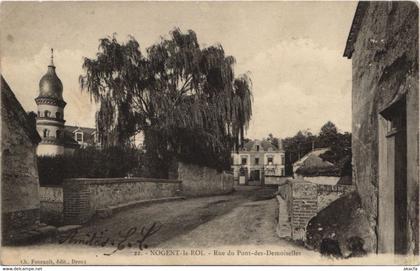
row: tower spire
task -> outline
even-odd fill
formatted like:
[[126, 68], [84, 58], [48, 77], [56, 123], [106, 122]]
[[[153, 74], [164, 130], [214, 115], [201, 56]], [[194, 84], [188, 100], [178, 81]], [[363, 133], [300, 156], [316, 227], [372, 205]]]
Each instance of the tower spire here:
[[53, 58], [54, 60], [53, 52], [53, 48], [51, 48], [51, 59], [50, 66], [54, 66], [54, 65]]

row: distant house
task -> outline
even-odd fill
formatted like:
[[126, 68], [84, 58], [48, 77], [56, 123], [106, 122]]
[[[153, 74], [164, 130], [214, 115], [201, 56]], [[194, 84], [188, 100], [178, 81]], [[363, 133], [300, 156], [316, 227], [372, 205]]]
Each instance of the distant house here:
[[307, 154], [299, 160], [293, 164], [293, 171], [295, 179], [303, 179], [310, 182], [323, 185], [336, 185], [340, 179], [339, 168], [332, 163], [324, 160], [319, 156], [330, 150], [327, 148], [323, 148], [321, 149], [316, 149]]
[[232, 167], [234, 178], [239, 184], [258, 185], [266, 183], [274, 182], [276, 179], [285, 175], [285, 153], [281, 146], [278, 148], [268, 141], [266, 140], [253, 140], [245, 144], [244, 147], [237, 151], [232, 152]]
[[65, 129], [65, 133], [69, 135], [81, 148], [92, 147], [96, 147], [100, 149], [101, 145], [97, 131], [95, 128], [82, 127], [78, 126], [67, 126], [66, 124]]

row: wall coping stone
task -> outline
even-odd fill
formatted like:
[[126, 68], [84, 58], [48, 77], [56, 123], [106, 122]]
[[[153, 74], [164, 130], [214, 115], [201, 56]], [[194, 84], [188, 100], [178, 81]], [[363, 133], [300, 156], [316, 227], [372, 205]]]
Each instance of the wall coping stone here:
[[135, 177], [133, 178], [74, 178], [64, 179], [63, 184], [64, 185], [71, 185], [76, 183], [79, 185], [92, 185], [99, 184], [97, 185], [106, 184], [113, 184], [126, 183], [141, 182], [162, 183], [182, 183], [182, 181], [181, 180], [171, 179], [165, 179], [147, 178], [143, 178]]

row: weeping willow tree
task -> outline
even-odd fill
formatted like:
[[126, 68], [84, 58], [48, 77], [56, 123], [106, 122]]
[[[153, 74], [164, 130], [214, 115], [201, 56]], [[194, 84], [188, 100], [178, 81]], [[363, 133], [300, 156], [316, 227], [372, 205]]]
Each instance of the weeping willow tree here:
[[100, 104], [96, 119], [96, 123], [102, 142], [107, 145], [128, 145], [132, 136], [139, 131], [144, 131], [147, 152], [159, 159], [164, 160], [174, 156], [181, 159], [216, 167], [228, 167], [230, 151], [233, 147], [241, 144], [252, 114], [252, 82], [247, 74], [235, 77], [233, 67], [236, 59], [226, 55], [221, 45], [200, 48], [195, 32], [182, 33], [179, 29], [174, 29], [168, 38], [163, 38], [157, 43], [146, 49], [146, 56], [141, 53], [139, 43], [132, 37], [125, 43], [119, 43], [115, 36], [100, 39], [99, 50], [95, 59], [84, 58], [83, 67], [85, 74], [80, 76], [81, 88], [91, 94], [91, 99]]

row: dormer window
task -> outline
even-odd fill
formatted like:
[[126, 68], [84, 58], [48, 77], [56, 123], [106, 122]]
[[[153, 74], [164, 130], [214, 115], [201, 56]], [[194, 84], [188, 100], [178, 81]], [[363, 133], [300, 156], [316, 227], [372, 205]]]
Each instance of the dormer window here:
[[50, 117], [51, 113], [50, 111], [46, 110], [44, 112], [44, 117]]
[[83, 133], [81, 132], [76, 132], [75, 135], [75, 140], [78, 142], [83, 142]]

